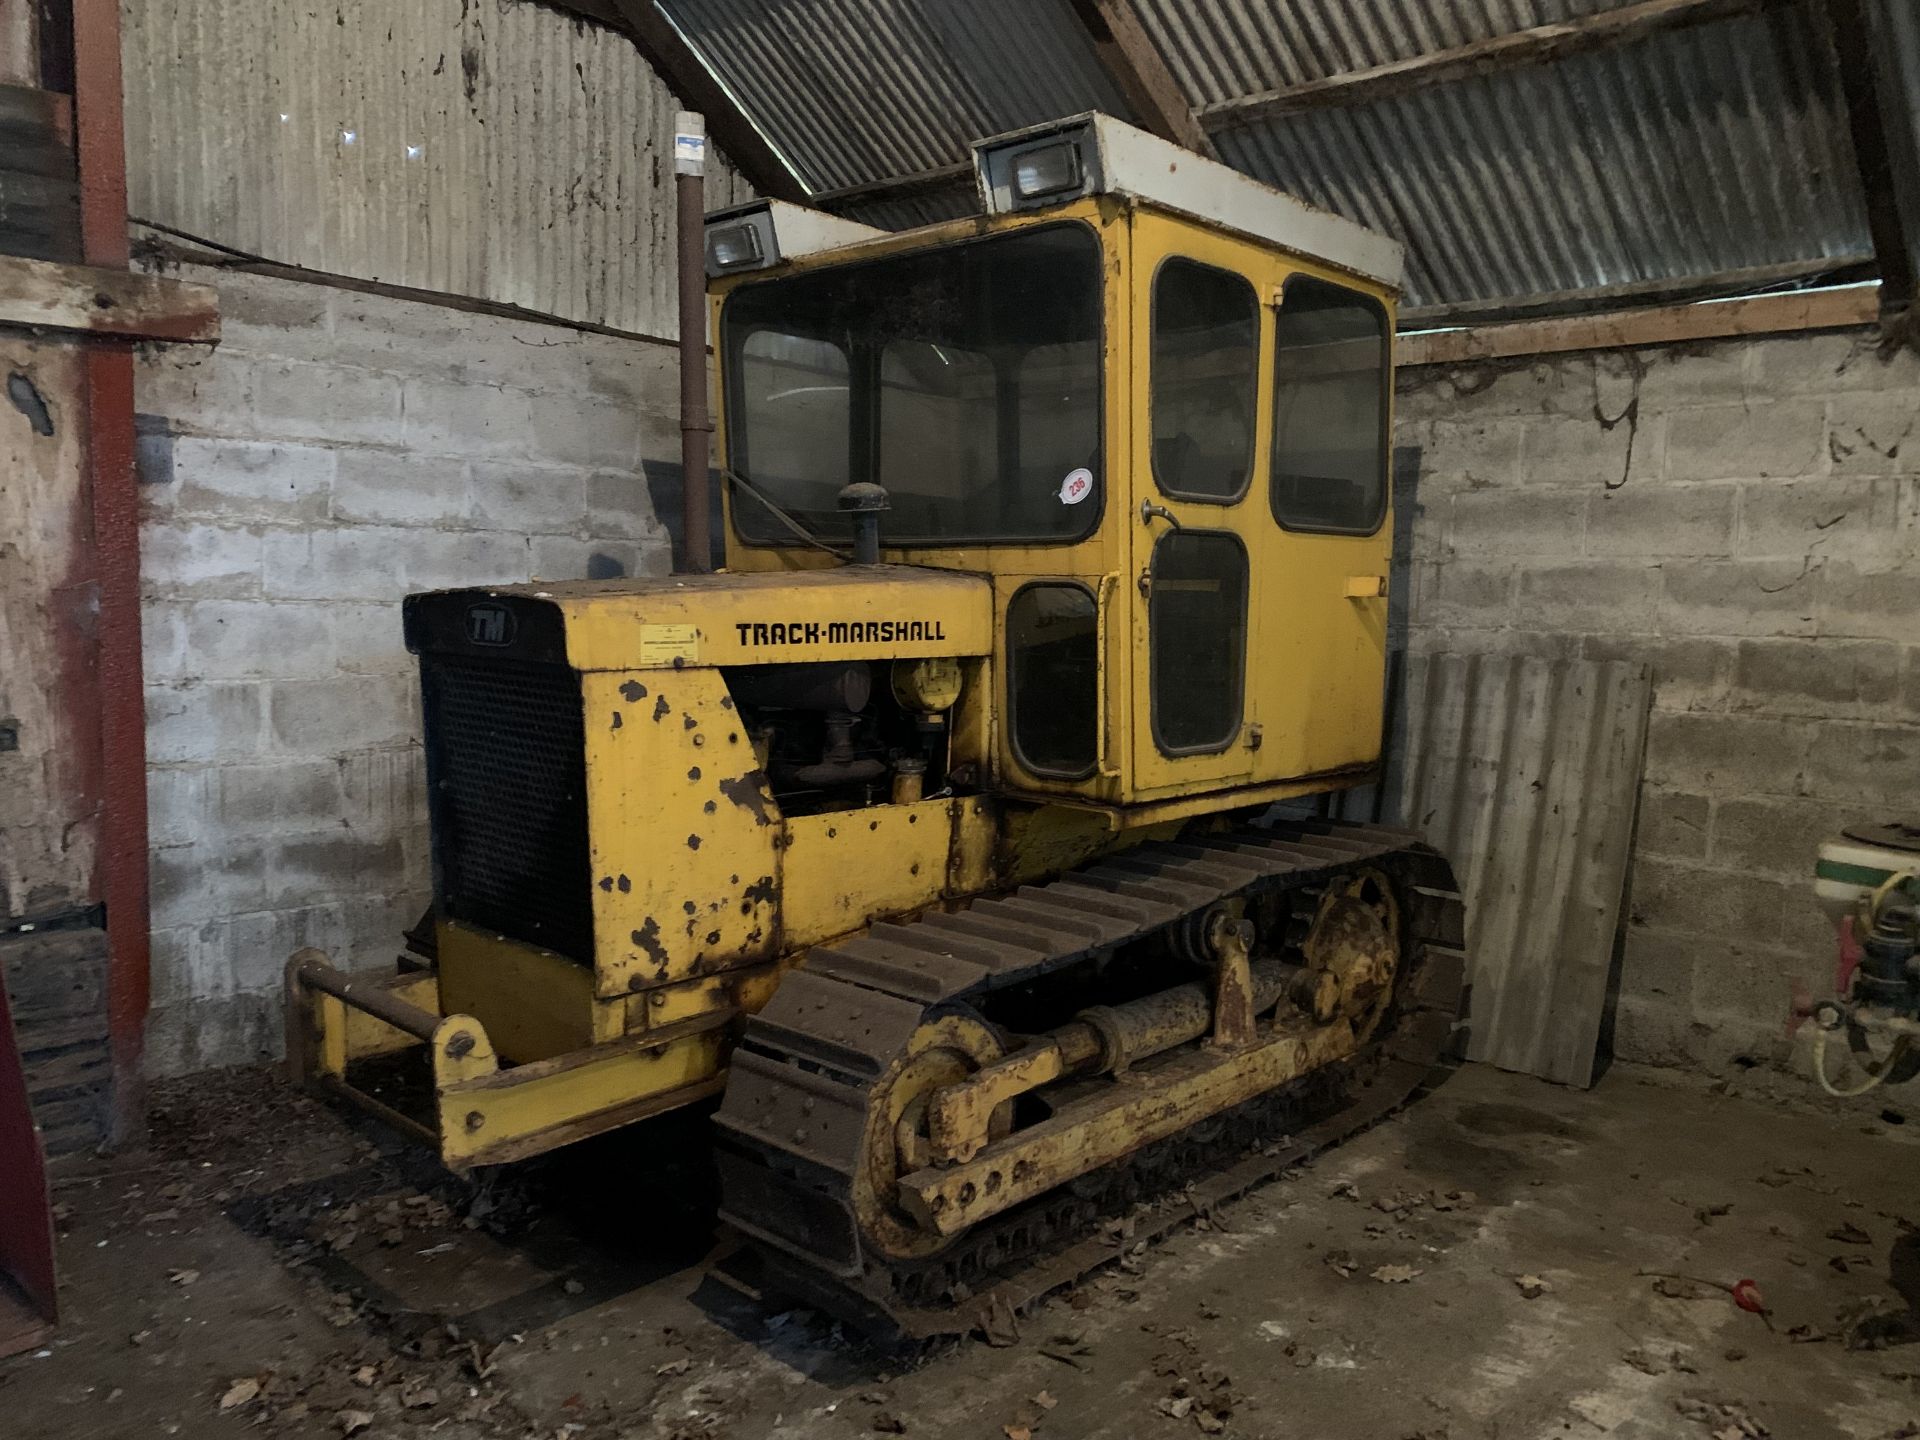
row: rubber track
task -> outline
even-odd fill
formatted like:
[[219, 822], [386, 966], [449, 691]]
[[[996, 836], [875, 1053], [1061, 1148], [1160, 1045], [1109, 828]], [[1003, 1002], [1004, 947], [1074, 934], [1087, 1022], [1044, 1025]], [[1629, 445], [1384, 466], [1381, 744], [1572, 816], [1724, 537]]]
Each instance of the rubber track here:
[[[877, 924], [859, 936], [812, 952], [747, 1029], [716, 1121], [721, 1130], [722, 1215], [761, 1247], [777, 1284], [869, 1330], [918, 1339], [990, 1325], [1119, 1257], [1114, 1243], [1089, 1231], [1139, 1201], [1181, 1192], [1184, 1201], [1151, 1211], [1132, 1237], [1151, 1240], [1389, 1114], [1416, 1093], [1453, 1050], [1464, 987], [1463, 911], [1451, 868], [1410, 831], [1320, 820], [1258, 827], [1144, 845], [1039, 885], [903, 924]], [[1109, 953], [1227, 898], [1311, 887], [1361, 866], [1381, 867], [1400, 882], [1408, 945], [1391, 1024], [1357, 1056], [1206, 1121], [977, 1226], [932, 1260], [904, 1263], [864, 1254], [850, 1203], [869, 1097], [928, 1014]]]

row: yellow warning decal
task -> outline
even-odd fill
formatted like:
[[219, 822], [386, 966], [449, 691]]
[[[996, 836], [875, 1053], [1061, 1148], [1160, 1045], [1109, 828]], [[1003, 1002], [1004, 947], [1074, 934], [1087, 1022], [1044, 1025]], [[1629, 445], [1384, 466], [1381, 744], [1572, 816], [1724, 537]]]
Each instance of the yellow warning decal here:
[[697, 661], [699, 652], [699, 628], [692, 624], [651, 624], [642, 626], [640, 641], [640, 663], [645, 664], [667, 664], [677, 660], [687, 662]]

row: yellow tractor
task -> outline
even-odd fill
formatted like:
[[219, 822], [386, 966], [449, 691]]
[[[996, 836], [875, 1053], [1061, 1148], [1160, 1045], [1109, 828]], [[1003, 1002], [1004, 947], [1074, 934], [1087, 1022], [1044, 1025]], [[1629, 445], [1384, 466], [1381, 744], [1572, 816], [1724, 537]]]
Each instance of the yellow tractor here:
[[[764, 1250], [784, 1286], [844, 1314], [924, 1335], [1048, 1291], [1114, 1252], [1093, 1236], [1104, 1216], [1171, 1187], [1217, 1200], [1393, 1108], [1449, 1053], [1463, 999], [1460, 902], [1448, 864], [1409, 833], [1327, 820], [1274, 820], [1274, 806], [1378, 780], [1386, 656], [1393, 305], [1402, 257], [1395, 243], [1101, 115], [1085, 115], [979, 143], [974, 157], [985, 215], [887, 234], [782, 205], [749, 206], [707, 224], [706, 263], [719, 388], [726, 563], [720, 572], [413, 595], [405, 633], [420, 661], [435, 858], [434, 964], [382, 980], [344, 973], [310, 950], [288, 963], [289, 1053], [299, 1075], [416, 1131], [456, 1170], [503, 1163], [714, 1096], [724, 1216]], [[419, 1114], [371, 1096], [359, 1077], [404, 1051], [426, 1054], [432, 1099]]]

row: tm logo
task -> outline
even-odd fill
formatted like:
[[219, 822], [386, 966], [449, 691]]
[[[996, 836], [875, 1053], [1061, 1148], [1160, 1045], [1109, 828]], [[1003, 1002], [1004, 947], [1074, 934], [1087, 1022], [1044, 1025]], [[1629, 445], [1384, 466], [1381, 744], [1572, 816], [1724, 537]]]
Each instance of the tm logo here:
[[515, 629], [515, 618], [513, 612], [505, 606], [497, 604], [476, 604], [468, 607], [466, 614], [466, 635], [472, 644], [490, 646], [505, 646], [512, 642]]

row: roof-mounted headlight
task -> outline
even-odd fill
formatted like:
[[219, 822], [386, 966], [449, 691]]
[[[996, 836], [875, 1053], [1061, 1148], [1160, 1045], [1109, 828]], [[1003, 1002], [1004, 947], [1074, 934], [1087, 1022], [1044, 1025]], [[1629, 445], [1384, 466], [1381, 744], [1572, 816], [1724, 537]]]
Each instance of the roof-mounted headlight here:
[[975, 147], [976, 174], [983, 205], [989, 215], [1055, 206], [1102, 190], [1102, 164], [1096, 134], [1089, 117], [1078, 117], [977, 143]]
[[730, 225], [710, 227], [707, 232], [707, 258], [709, 270], [719, 272], [758, 267], [764, 259], [765, 252], [758, 226], [751, 220]]
[[1084, 180], [1078, 145], [1072, 137], [1030, 147], [1010, 156], [1012, 190], [1016, 200], [1026, 201], [1075, 195], [1081, 190]]

